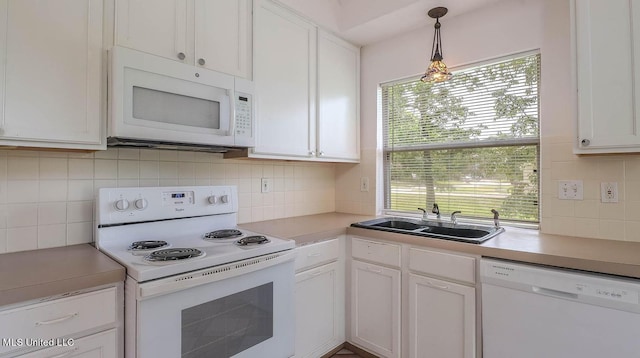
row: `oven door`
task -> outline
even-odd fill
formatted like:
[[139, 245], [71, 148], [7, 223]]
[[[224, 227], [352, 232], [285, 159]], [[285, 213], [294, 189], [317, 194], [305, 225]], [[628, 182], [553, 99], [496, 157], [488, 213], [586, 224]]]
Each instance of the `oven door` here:
[[[232, 264], [194, 272], [167, 279], [136, 285], [126, 294], [138, 296], [135, 317], [129, 312], [126, 323], [128, 330], [135, 319], [135, 336], [127, 333], [127, 356], [141, 358], [174, 357], [194, 358], [199, 357], [216, 358], [241, 357], [291, 357], [294, 353], [294, 253], [290, 251], [246, 260]], [[133, 345], [137, 348], [135, 353], [130, 351]]]
[[111, 53], [111, 83], [109, 136], [169, 142], [190, 143], [214, 145], [234, 145], [234, 78], [228, 75], [187, 65], [125, 48], [114, 47]]

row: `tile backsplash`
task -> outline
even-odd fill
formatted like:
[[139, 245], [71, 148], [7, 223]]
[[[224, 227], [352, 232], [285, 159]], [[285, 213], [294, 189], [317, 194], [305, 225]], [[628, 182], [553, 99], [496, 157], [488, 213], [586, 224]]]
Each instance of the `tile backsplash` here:
[[[96, 190], [103, 187], [169, 186], [184, 185], [237, 185], [239, 196], [238, 222], [242, 223], [335, 211], [335, 164], [317, 163], [249, 160], [223, 160], [221, 154], [118, 148], [104, 151], [89, 153], [9, 150], [0, 152], [0, 253], [68, 245], [93, 241], [93, 202]], [[260, 178], [272, 178], [272, 193], [260, 193]]]

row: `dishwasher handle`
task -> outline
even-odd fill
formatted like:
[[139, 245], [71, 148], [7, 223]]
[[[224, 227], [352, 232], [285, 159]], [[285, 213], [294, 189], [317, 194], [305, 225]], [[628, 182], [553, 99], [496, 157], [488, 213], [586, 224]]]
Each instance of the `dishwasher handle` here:
[[545, 288], [536, 286], [532, 286], [532, 291], [535, 293], [543, 295], [561, 298], [577, 300], [578, 299], [578, 295], [574, 293]]

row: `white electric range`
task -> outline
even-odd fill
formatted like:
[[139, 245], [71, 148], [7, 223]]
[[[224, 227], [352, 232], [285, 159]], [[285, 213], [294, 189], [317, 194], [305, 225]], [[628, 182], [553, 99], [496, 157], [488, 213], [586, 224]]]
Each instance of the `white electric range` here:
[[190, 187], [116, 188], [100, 189], [96, 202], [97, 214], [96, 245], [100, 250], [125, 266], [128, 271], [125, 284], [125, 357], [266, 357], [283, 358], [292, 356], [294, 348], [294, 329], [293, 294], [294, 284], [294, 241], [262, 235], [237, 228], [238, 195], [235, 186], [195, 186]]

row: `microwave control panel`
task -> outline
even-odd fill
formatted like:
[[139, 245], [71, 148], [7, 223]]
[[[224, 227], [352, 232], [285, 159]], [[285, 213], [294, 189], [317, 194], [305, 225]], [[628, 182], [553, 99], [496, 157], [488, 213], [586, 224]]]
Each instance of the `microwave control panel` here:
[[239, 136], [252, 138], [252, 96], [249, 94], [236, 92], [235, 101], [236, 120], [235, 131], [235, 135]]

